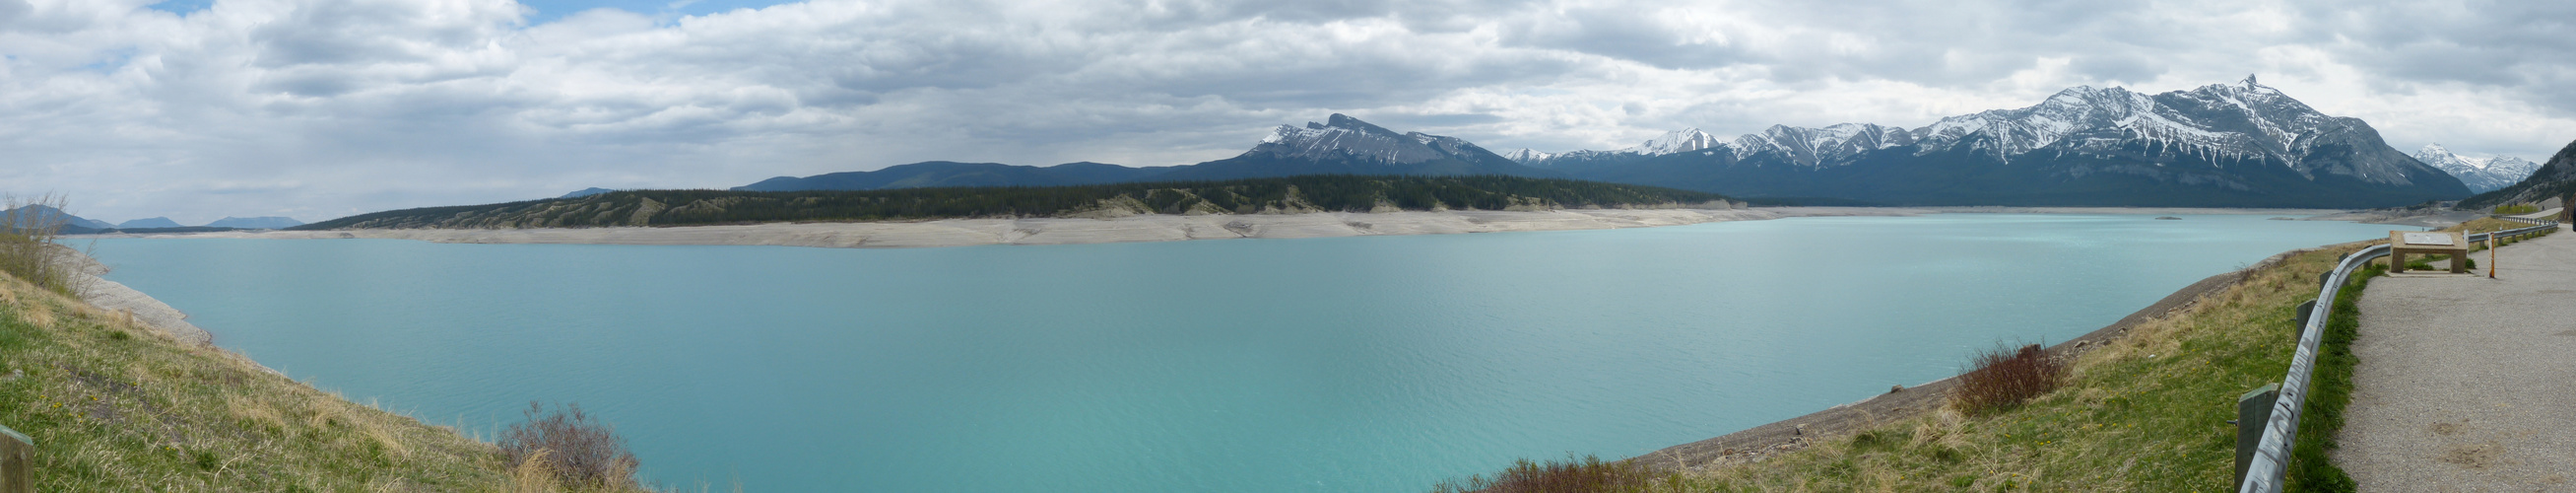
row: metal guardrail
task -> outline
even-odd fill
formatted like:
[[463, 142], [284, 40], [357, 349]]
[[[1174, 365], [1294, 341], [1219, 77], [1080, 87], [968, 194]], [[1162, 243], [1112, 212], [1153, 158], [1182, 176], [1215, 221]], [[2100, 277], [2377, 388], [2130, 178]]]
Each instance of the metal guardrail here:
[[[2280, 385], [2279, 394], [2266, 421], [2261, 439], [2239, 486], [2239, 493], [2273, 493], [2282, 491], [2286, 480], [2287, 466], [2322, 339], [2322, 333], [2339, 291], [2353, 273], [2373, 260], [2389, 255], [2389, 245], [2384, 243], [2366, 248], [2344, 257], [2326, 279], [2304, 326], [2288, 374]], [[2495, 235], [2518, 236], [2558, 227], [2557, 221], [2513, 218], [2518, 221], [2539, 221], [2535, 226], [2467, 236], [2469, 242], [2483, 241]]]

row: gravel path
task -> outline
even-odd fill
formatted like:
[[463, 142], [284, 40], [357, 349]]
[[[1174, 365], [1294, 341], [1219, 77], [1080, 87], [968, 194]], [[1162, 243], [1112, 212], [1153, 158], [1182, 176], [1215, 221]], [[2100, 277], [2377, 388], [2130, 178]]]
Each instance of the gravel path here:
[[[2361, 491], [2576, 491], [2576, 234], [2562, 233], [2501, 248], [2502, 279], [2472, 278], [2381, 278], [2359, 299], [2361, 331], [2352, 348], [2358, 358], [2356, 388], [2334, 460], [2358, 482]], [[2486, 251], [2473, 256], [2483, 269], [2490, 261]]]

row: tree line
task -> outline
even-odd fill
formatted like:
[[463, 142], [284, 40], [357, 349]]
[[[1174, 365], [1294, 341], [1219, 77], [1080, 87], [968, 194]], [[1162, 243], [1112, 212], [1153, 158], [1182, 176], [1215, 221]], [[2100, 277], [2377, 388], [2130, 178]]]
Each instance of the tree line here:
[[480, 205], [419, 208], [358, 215], [289, 228], [299, 230], [362, 228], [508, 228], [705, 225], [793, 221], [859, 221], [1007, 217], [1058, 217], [1089, 212], [1182, 214], [1193, 213], [1235, 214], [1404, 210], [1474, 210], [1660, 207], [1696, 205], [1727, 200], [1720, 195], [1666, 188], [1581, 181], [1500, 176], [1379, 176], [1313, 175], [1276, 178], [1044, 187], [977, 187], [842, 191], [753, 192], [718, 190], [634, 190], [578, 197]]

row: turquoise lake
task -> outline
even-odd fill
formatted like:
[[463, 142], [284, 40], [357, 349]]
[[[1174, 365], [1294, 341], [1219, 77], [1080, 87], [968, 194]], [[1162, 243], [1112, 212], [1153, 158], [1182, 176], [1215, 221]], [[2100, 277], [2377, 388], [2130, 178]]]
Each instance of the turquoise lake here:
[[342, 396], [489, 437], [533, 400], [572, 401], [613, 422], [643, 462], [643, 477], [669, 485], [753, 491], [1018, 492], [1226, 491], [1231, 492], [1424, 491], [1439, 481], [1498, 469], [1516, 458], [1623, 458], [1829, 407], [1954, 374], [1967, 353], [2006, 341], [2057, 342], [2094, 330], [2195, 281], [2295, 248], [2384, 237], [2390, 226], [2240, 216], [1943, 214], [1918, 217], [1803, 218], [1625, 230], [929, 249], [835, 249], [741, 246], [485, 245], [385, 240], [116, 239], [95, 241], [94, 255], [116, 269], [110, 276], [188, 313], [223, 346]]

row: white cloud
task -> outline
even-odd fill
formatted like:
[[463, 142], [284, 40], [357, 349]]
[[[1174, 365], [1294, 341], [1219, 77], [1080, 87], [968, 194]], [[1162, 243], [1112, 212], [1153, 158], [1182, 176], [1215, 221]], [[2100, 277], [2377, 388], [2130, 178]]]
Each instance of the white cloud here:
[[0, 182], [9, 193], [68, 192], [81, 213], [108, 220], [167, 215], [193, 224], [228, 215], [289, 215], [310, 221], [380, 209], [538, 198], [586, 187], [729, 187], [772, 176], [869, 169], [928, 159], [1045, 164], [1084, 160], [1136, 165], [1185, 164], [1240, 153], [1271, 127], [1343, 111], [1402, 129], [1459, 135], [1494, 148], [1617, 148], [1686, 125], [1728, 135], [1780, 124], [1814, 126], [1857, 121], [1916, 127], [1942, 116], [2030, 104], [2065, 86], [2121, 85], [2151, 93], [2235, 80], [2250, 72], [2329, 113], [2366, 118], [2401, 150], [2437, 140], [2461, 151], [2543, 157], [2576, 134], [2576, 97], [2555, 89], [2576, 81], [2576, 43], [2564, 36], [2576, 8], [2551, 4], [2185, 0], [2117, 5], [2025, 1], [1905, 2], [1338, 1], [1084, 0], [1046, 3], [942, 0], [816, 1], [696, 16], [595, 9], [530, 26], [535, 12], [510, 0], [224, 0], [184, 16], [146, 8], [147, 0], [0, 0]]

